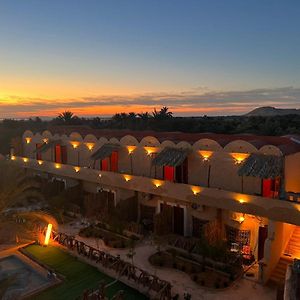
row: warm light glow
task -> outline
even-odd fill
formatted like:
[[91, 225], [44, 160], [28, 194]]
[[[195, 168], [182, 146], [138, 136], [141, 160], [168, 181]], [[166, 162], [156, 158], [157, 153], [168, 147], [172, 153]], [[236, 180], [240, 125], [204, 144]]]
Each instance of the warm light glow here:
[[101, 172], [98, 176], [99, 176], [100, 179], [102, 176]]
[[156, 153], [156, 148], [154, 147], [144, 147], [145, 150], [148, 156], [150, 156], [154, 153]]
[[134, 151], [136, 148], [136, 146], [127, 146], [127, 149], [130, 156]]
[[52, 229], [52, 225], [50, 222], [47, 227], [47, 229], [45, 237], [44, 245], [47, 246], [49, 243], [50, 238]]
[[37, 161], [39, 165], [42, 165], [43, 163], [43, 161], [41, 160], [39, 160]]
[[23, 158], [23, 160], [26, 164], [28, 162], [28, 158]]
[[241, 164], [245, 159], [249, 157], [249, 154], [247, 153], [231, 153], [231, 155], [234, 159], [236, 164]]
[[74, 169], [77, 174], [80, 170], [80, 167], [76, 166], [75, 165]]
[[11, 156], [11, 160], [16, 160], [16, 156], [12, 155], [14, 156]]
[[78, 148], [78, 147], [80, 143], [76, 141], [71, 141], [73, 142], [70, 142], [73, 148], [74, 149]]
[[90, 151], [92, 151], [94, 147], [94, 143], [85, 143], [87, 147]]
[[238, 200], [240, 204], [242, 204], [246, 202], [245, 200], [241, 198], [241, 199]]
[[194, 195], [198, 195], [200, 192], [200, 187], [195, 187], [197, 186], [191, 188]]
[[57, 163], [55, 165], [56, 170], [57, 169], [61, 168], [61, 165]]
[[156, 188], [160, 188], [158, 187], [162, 186], [163, 182], [159, 180], [153, 180], [153, 184], [154, 184]]
[[199, 152], [203, 159], [203, 161], [208, 161], [212, 155], [213, 153], [212, 151], [204, 150], [200, 150]]
[[26, 137], [25, 139], [27, 144], [29, 144], [31, 142], [31, 138], [30, 137]]
[[124, 178], [126, 182], [130, 181], [131, 180], [131, 176], [129, 175], [124, 175]]
[[240, 223], [244, 222], [245, 218], [244, 216], [240, 216], [238, 220]]
[[44, 138], [42, 141], [47, 144], [49, 140], [48, 138]]

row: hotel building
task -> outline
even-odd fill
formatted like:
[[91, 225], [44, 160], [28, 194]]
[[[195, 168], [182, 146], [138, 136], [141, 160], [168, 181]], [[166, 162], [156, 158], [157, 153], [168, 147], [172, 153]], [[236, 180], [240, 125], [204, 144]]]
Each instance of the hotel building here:
[[268, 136], [177, 133], [116, 130], [96, 130], [80, 127], [57, 127], [50, 131], [35, 134], [29, 130], [23, 133], [21, 153], [12, 152], [11, 159], [33, 173], [52, 181], [56, 181], [64, 188], [72, 187], [81, 182], [84, 189], [92, 198], [95, 205], [94, 210], [101, 209], [98, 204], [104, 197], [112, 208], [122, 201], [135, 197], [137, 201], [137, 222], [146, 221], [156, 229], [155, 222], [164, 211], [169, 213], [163, 215], [168, 232], [188, 237], [201, 237], [205, 229], [210, 228], [211, 234], [227, 240], [230, 246], [252, 254], [261, 263], [260, 276], [263, 281], [271, 280], [281, 283], [284, 279], [286, 267], [294, 257], [300, 258], [300, 195], [300, 137], [295, 136], [273, 137]]

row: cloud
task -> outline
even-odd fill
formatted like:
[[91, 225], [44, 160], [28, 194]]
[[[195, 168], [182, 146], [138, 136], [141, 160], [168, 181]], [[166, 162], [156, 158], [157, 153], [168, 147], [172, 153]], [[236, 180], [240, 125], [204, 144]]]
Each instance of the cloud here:
[[177, 93], [148, 93], [136, 95], [112, 96], [106, 96], [80, 97], [73, 99], [48, 99], [10, 96], [0, 99], [0, 117], [29, 116], [43, 116], [48, 115], [53, 116], [65, 109], [71, 110], [81, 115], [111, 115], [117, 112], [124, 111], [133, 111], [137, 112], [149, 110], [150, 111], [155, 107], [167, 106], [178, 115], [200, 115], [204, 114], [215, 115], [232, 115], [245, 113], [256, 107], [263, 106], [273, 106], [283, 108], [299, 108], [300, 104], [300, 88], [289, 87], [285, 87], [270, 89], [256, 89], [241, 91], [212, 91], [205, 87], [197, 87], [189, 91], [184, 91]]

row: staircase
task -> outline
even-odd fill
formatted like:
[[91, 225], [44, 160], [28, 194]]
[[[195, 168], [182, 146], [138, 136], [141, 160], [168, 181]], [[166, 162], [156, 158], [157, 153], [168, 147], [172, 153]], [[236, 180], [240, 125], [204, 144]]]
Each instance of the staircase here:
[[284, 285], [287, 266], [292, 263], [293, 259], [290, 257], [286, 256], [282, 256], [277, 264], [275, 268], [272, 272], [270, 279], [269, 277], [269, 282], [278, 285]]
[[284, 285], [286, 270], [287, 270], [287, 266], [292, 263], [294, 258], [300, 258], [300, 227], [296, 226], [285, 250], [285, 251], [284, 255], [282, 255], [273, 271], [269, 280], [269, 282], [274, 283], [277, 285]]
[[286, 248], [285, 253], [294, 258], [300, 258], [300, 227], [298, 226], [297, 226], [294, 231], [292, 235]]

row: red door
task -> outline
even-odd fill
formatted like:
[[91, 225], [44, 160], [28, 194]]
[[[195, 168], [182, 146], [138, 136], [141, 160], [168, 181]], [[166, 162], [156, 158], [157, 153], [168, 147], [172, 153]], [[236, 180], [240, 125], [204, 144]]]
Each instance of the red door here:
[[118, 170], [118, 152], [114, 151], [115, 152], [112, 152], [110, 159], [110, 171], [113, 172], [117, 172]]
[[175, 172], [174, 167], [168, 166], [164, 166], [164, 180], [167, 180], [173, 182], [174, 180], [174, 174]]
[[60, 145], [55, 145], [55, 162], [58, 163], [62, 163], [61, 147]]
[[272, 179], [263, 179], [262, 184], [262, 195], [263, 197], [267, 197], [271, 198], [273, 197], [272, 188]]
[[280, 177], [278, 177], [274, 179], [263, 179], [262, 184], [262, 195], [263, 197], [276, 198], [279, 196], [280, 184]]
[[108, 165], [108, 159], [106, 158], [102, 160], [101, 161], [101, 170], [104, 171], [108, 171], [109, 169], [108, 170], [109, 165], [108, 167], [109, 163]]
[[42, 144], [40, 143], [38, 144], [36, 144], [36, 159], [38, 160], [42, 160], [42, 154], [43, 153], [39, 152], [39, 148], [41, 148]]
[[61, 161], [63, 164], [67, 164], [67, 147], [65, 146], [61, 146]]

